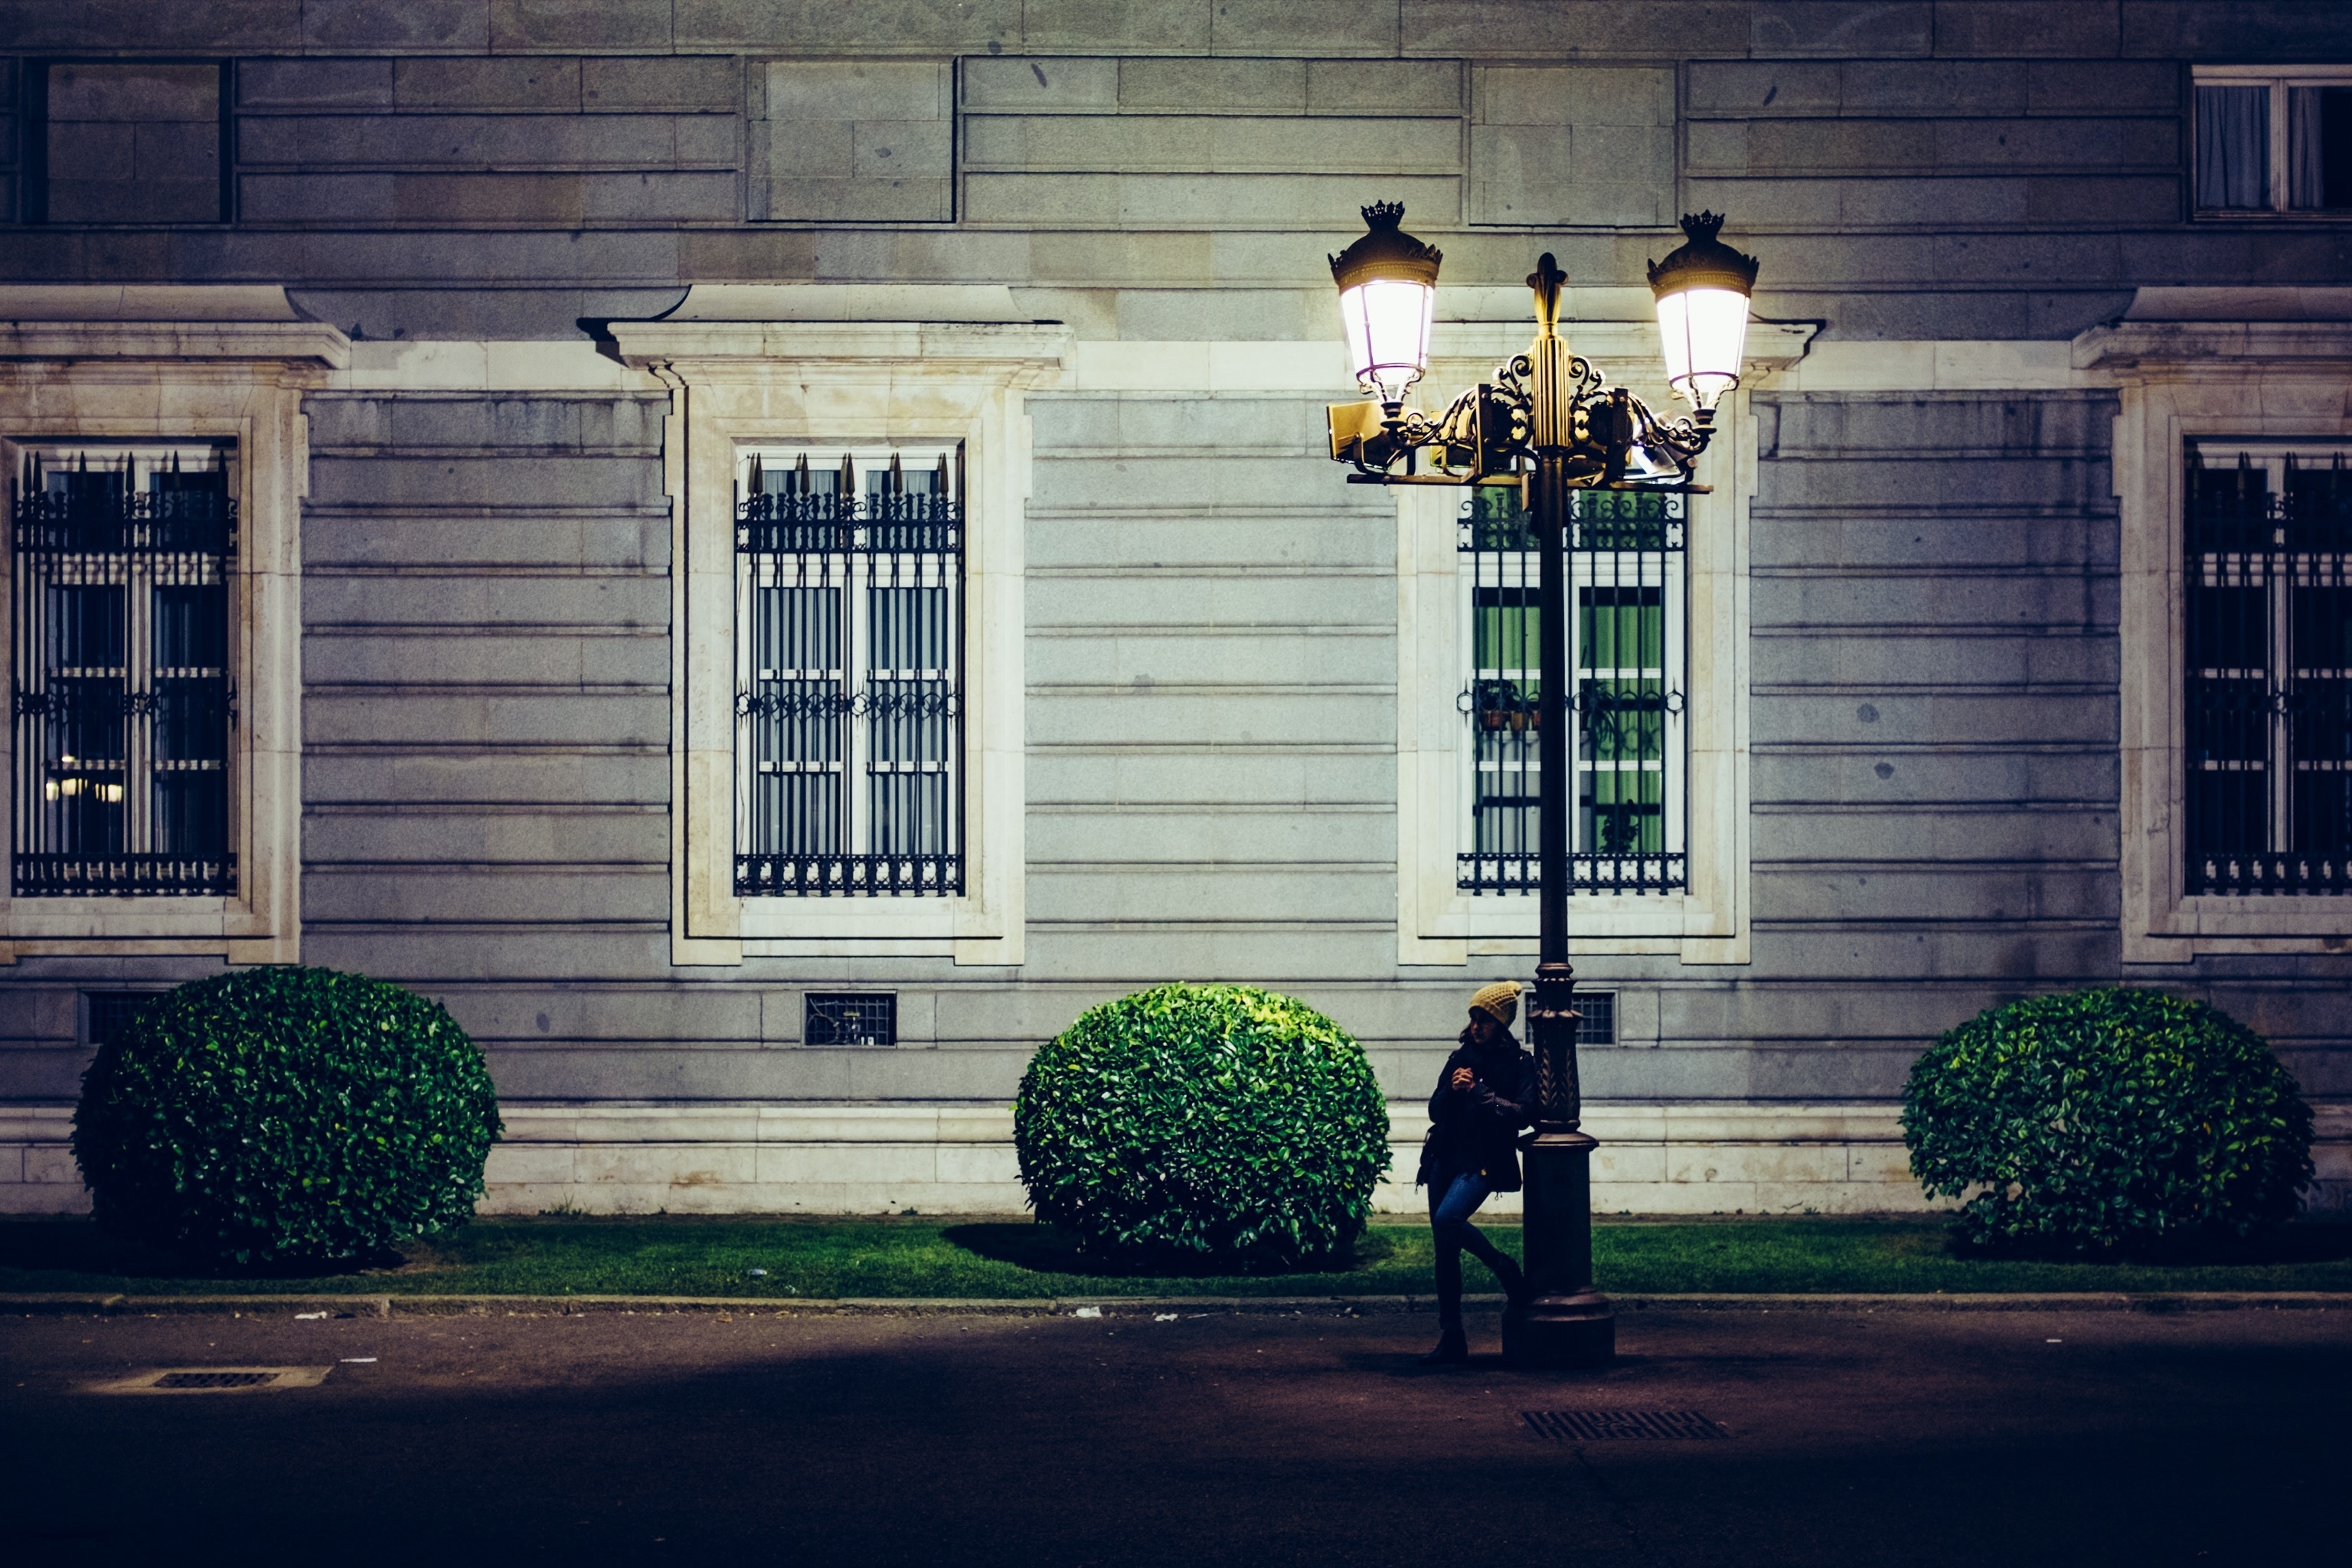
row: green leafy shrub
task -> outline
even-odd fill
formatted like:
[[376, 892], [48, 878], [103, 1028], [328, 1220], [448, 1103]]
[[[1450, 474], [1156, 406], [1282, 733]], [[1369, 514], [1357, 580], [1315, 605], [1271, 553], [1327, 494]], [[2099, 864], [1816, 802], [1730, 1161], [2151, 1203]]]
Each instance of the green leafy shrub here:
[[1968, 1197], [1956, 1220], [1956, 1239], [1966, 1248], [2038, 1255], [2143, 1251], [2247, 1237], [2265, 1223], [2291, 1216], [2311, 1176], [2312, 1115], [2291, 1076], [2258, 1035], [2205, 1004], [2150, 990], [2109, 988], [2027, 999], [1988, 1010], [1947, 1034], [1913, 1067], [1901, 1116], [1913, 1171], [1930, 1196]]
[[1217, 1263], [1288, 1267], [1344, 1252], [1369, 1217], [1371, 1194], [1390, 1161], [1386, 1105], [1360, 1046], [1329, 1019], [1289, 997], [1240, 985], [1176, 984], [1159, 986], [1090, 1009], [1031, 1059], [1015, 1104], [1015, 1137], [1023, 1179], [1038, 1216], [1066, 1230], [1083, 1251], [1179, 1265]]
[[73, 1147], [100, 1224], [201, 1260], [246, 1265], [363, 1258], [404, 1238], [464, 1223], [482, 1192], [485, 1157], [503, 1129], [481, 1052], [440, 1005], [394, 984], [326, 969], [270, 967], [239, 971], [184, 985], [144, 1006], [88, 1068], [74, 1124]]

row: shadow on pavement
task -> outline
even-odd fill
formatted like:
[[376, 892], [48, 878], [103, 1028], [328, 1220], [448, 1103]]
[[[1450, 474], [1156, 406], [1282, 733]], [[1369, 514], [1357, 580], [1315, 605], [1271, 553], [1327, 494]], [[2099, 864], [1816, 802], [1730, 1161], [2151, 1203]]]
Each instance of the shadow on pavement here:
[[0, 1225], [0, 1269], [30, 1277], [11, 1281], [12, 1289], [88, 1289], [87, 1279], [45, 1282], [39, 1275], [58, 1275], [135, 1280], [194, 1281], [212, 1289], [233, 1290], [242, 1281], [320, 1280], [322, 1289], [361, 1289], [363, 1275], [402, 1267], [406, 1259], [391, 1252], [339, 1264], [309, 1259], [266, 1265], [225, 1266], [194, 1259], [108, 1231], [82, 1217], [50, 1220], [14, 1219]]

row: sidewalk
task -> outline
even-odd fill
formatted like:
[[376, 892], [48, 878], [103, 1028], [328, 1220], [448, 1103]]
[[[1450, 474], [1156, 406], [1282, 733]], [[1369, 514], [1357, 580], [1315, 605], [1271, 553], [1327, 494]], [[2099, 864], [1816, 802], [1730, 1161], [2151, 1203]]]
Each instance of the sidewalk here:
[[[1536, 1561], [1611, 1568], [1742, 1563], [1826, 1568], [2266, 1567], [2342, 1557], [2342, 1394], [2352, 1383], [2352, 1313], [2325, 1312], [1628, 1310], [1611, 1367], [1570, 1372], [1504, 1365], [1489, 1312], [1472, 1315], [1470, 1363], [1423, 1367], [1433, 1325], [1400, 1313], [1120, 1312], [1099, 1318], [673, 1310], [668, 1302], [580, 1314], [296, 1321], [281, 1300], [264, 1317], [112, 1315], [0, 1320], [0, 1505], [30, 1559], [134, 1563], [188, 1556], [324, 1557], [345, 1568], [567, 1560], [586, 1563], [790, 1563], [801, 1568], [1483, 1568]], [[132, 1397], [114, 1391], [144, 1372], [303, 1368], [302, 1385]], [[1682, 1430], [1562, 1435], [1565, 1417], [1679, 1416]]]
[[[889, 1298], [801, 1299], [611, 1295], [159, 1295], [0, 1292], [0, 1316], [226, 1314], [238, 1317], [428, 1318], [456, 1316], [707, 1313], [787, 1317], [856, 1316], [1100, 1317], [1340, 1316], [1434, 1314], [1433, 1295], [1213, 1297], [1080, 1296], [1026, 1299]], [[2197, 1312], [2251, 1310], [2352, 1311], [2352, 1291], [2232, 1291], [2223, 1292], [1654, 1293], [1612, 1297], [1621, 1313], [1664, 1310], [1902, 1313], [2061, 1311]], [[1505, 1299], [1498, 1294], [1465, 1295], [1465, 1305], [1475, 1310], [1499, 1310]]]

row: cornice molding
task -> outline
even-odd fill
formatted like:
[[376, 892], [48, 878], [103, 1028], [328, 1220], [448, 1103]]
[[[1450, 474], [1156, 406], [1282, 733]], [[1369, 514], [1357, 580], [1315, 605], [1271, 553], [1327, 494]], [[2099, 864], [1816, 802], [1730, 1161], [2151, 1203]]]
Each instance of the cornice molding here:
[[302, 321], [217, 322], [199, 321], [90, 321], [18, 319], [0, 321], [0, 361], [59, 363], [110, 362], [127, 363], [171, 363], [193, 370], [237, 363], [266, 363], [341, 371], [350, 364], [351, 344], [344, 333], [330, 324]]
[[979, 374], [1024, 385], [1059, 380], [1075, 368], [1075, 339], [1066, 324], [912, 321], [614, 321], [606, 328], [623, 363], [642, 369], [667, 368], [688, 379], [811, 377], [866, 380], [896, 370], [919, 370], [929, 375]]
[[82, 322], [298, 322], [305, 319], [291, 304], [283, 287], [272, 285], [177, 285], [0, 284], [0, 320], [19, 321]]
[[2211, 374], [2273, 374], [2339, 375], [2352, 371], [2352, 321], [2127, 321], [2090, 329], [2073, 339], [2073, 363], [2076, 369], [2102, 371], [2119, 375]]

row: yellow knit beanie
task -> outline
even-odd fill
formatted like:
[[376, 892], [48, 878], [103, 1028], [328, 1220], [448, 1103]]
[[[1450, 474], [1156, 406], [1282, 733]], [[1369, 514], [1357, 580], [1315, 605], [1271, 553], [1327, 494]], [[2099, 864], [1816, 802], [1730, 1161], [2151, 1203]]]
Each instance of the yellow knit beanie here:
[[1516, 982], [1501, 981], [1485, 986], [1475, 994], [1470, 1004], [1471, 1008], [1485, 1012], [1499, 1025], [1507, 1028], [1516, 1020], [1521, 987]]

